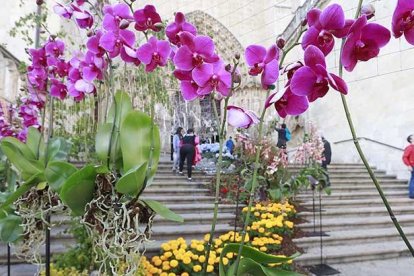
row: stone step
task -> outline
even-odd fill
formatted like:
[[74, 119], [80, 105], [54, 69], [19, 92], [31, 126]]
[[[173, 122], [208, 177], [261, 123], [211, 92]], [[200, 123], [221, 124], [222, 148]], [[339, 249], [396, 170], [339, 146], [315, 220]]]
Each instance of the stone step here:
[[[339, 246], [327, 246], [323, 248], [323, 259], [324, 263], [335, 264], [358, 262], [383, 259], [396, 258], [403, 256], [407, 256], [409, 252], [403, 241], [393, 241], [391, 242], [384, 242], [365, 244], [355, 244]], [[314, 248], [310, 249], [305, 253], [297, 258], [296, 262], [301, 265], [308, 265], [319, 264], [320, 260], [320, 251], [318, 246]]]
[[[161, 181], [187, 181], [187, 176], [186, 174], [180, 175], [179, 174], [175, 175], [159, 175], [157, 174], [154, 178], [154, 182]], [[202, 181], [211, 180], [211, 176], [205, 175], [195, 175], [197, 176], [192, 176], [193, 181], [196, 182]]]
[[168, 196], [173, 195], [207, 195], [211, 192], [210, 191], [209, 189], [197, 188], [168, 188], [170, 187], [164, 188], [159, 188], [156, 186], [150, 186], [150, 187], [146, 189], [143, 193], [143, 195], [149, 195], [147, 196], [158, 195], [164, 195]]
[[[337, 200], [332, 200], [328, 198], [324, 198], [322, 201], [322, 209], [326, 209], [339, 208], [347, 206], [360, 207], [364, 208], [368, 206], [384, 206], [383, 202], [380, 197], [368, 200], [363, 198], [359, 199]], [[413, 200], [407, 197], [408, 198], [390, 198], [388, 201], [391, 206], [407, 206], [413, 203]], [[300, 206], [310, 209], [314, 206], [312, 200], [309, 200], [301, 203]], [[319, 201], [315, 200], [316, 209], [319, 209]]]
[[[352, 186], [344, 185], [336, 185], [332, 184], [331, 186], [331, 190], [332, 194], [346, 192], [353, 192], [357, 193], [360, 192], [364, 192], [377, 191], [374, 185], [367, 185], [365, 184]], [[407, 192], [408, 188], [406, 185], [397, 184], [383, 184], [385, 185], [381, 185], [382, 190], [385, 191], [399, 191], [403, 190]]]
[[191, 182], [187, 182], [187, 180], [183, 180], [181, 181], [170, 181], [172, 182], [164, 181], [157, 181], [152, 182], [150, 186], [147, 187], [147, 189], [152, 188], [156, 188], [160, 189], [167, 188], [171, 188], [173, 187], [179, 189], [185, 189], [187, 188], [194, 189], [198, 188], [205, 189], [210, 185], [211, 185], [211, 182], [194, 182], [196, 181]]
[[[41, 267], [37, 265], [29, 264], [13, 264], [10, 271], [10, 275], [15, 276], [27, 276], [38, 275], [41, 269]], [[4, 275], [3, 276], [7, 275], [7, 265], [1, 265], [0, 268], [0, 275]]]
[[[375, 190], [370, 191], [346, 192], [337, 192], [330, 194], [332, 195], [327, 195], [323, 192], [322, 191], [322, 196], [323, 200], [328, 198], [333, 200], [334, 199], [338, 200], [347, 199], [358, 199], [365, 198], [363, 199], [379, 198], [379, 193]], [[402, 190], [398, 191], [390, 190], [385, 190], [384, 193], [385, 194], [387, 198], [398, 197], [408, 197], [408, 190], [406, 191]], [[294, 197], [298, 200], [304, 201], [311, 200], [312, 198], [312, 192], [307, 190], [306, 194], [302, 193]], [[316, 192], [315, 197], [315, 199], [318, 200], [318, 195]]]
[[[356, 207], [352, 208], [350, 207], [334, 209], [327, 209], [322, 212], [323, 218], [327, 218], [338, 217], [342, 218], [347, 217], [358, 217], [362, 216], [367, 217], [378, 216], [382, 216], [388, 214], [384, 205], [379, 207], [366, 207], [362, 208]], [[392, 208], [395, 215], [406, 214], [414, 214], [414, 206], [396, 206]], [[313, 217], [313, 212], [300, 212], [299, 216], [310, 221]]]
[[[357, 229], [370, 229], [392, 227], [393, 223], [388, 215], [383, 215], [381, 216], [377, 216], [367, 217], [363, 216], [355, 217], [347, 217], [329, 218], [323, 217], [322, 219], [323, 225], [323, 231], [329, 232], [330, 231], [352, 230]], [[315, 227], [317, 232], [318, 231], [319, 223], [319, 218], [317, 214], [315, 217], [316, 221], [314, 226], [313, 220], [313, 216], [307, 220], [308, 222], [299, 224], [298, 227], [304, 231], [309, 232], [313, 232]], [[399, 223], [404, 227], [410, 227], [414, 226], [414, 214], [408, 214], [406, 215], [400, 215], [396, 216]], [[368, 233], [371, 230], [367, 230]]]
[[162, 202], [164, 204], [175, 204], [179, 203], [186, 204], [191, 204], [210, 203], [214, 203], [214, 197], [212, 196], [188, 195], [184, 196], [180, 195], [171, 195], [167, 197], [168, 196], [162, 195], [148, 195], [146, 194], [141, 197], [144, 199], [150, 199]]
[[[52, 239], [50, 248], [52, 255], [54, 254], [63, 253], [67, 251], [73, 243], [73, 241], [65, 240], [59, 240], [58, 242], [54, 242]], [[0, 264], [7, 264], [7, 249], [6, 244], [2, 243], [0, 245]], [[11, 254], [11, 263], [15, 264], [18, 263], [27, 263], [27, 261], [26, 260], [17, 258], [14, 252], [13, 248], [12, 247]], [[43, 247], [41, 251], [41, 256], [45, 257], [45, 250]], [[25, 275], [29, 275], [31, 274], [27, 274]], [[5, 274], [0, 274], [3, 275]]]
[[[322, 242], [323, 246], [336, 246], [343, 245], [360, 244], [371, 243], [384, 242], [397, 241], [402, 240], [398, 233], [395, 227], [391, 226], [386, 228], [377, 228], [366, 231], [366, 229], [355, 228], [351, 230], [347, 230], [331, 231], [327, 234], [330, 236], [322, 236]], [[294, 242], [302, 248], [311, 248], [320, 246], [320, 237], [318, 236], [316, 237], [305, 237], [297, 239], [294, 239]], [[408, 239], [414, 240], [414, 227], [404, 227], [404, 231]], [[318, 227], [316, 231], [319, 231]]]

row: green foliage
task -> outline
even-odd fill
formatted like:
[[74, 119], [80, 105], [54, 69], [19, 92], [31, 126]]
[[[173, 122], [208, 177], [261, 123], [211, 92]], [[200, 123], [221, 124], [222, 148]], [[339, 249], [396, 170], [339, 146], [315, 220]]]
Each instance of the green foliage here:
[[169, 220], [179, 222], [184, 222], [183, 218], [170, 210], [165, 206], [159, 202], [158, 202], [154, 200], [146, 199], [141, 200], [150, 208], [158, 214], [163, 217]]
[[58, 192], [60, 191], [61, 187], [69, 177], [77, 171], [77, 168], [71, 164], [66, 162], [60, 161], [54, 161], [47, 164], [49, 165], [46, 168], [44, 173], [47, 181], [53, 190], [57, 191]]
[[146, 177], [147, 167], [147, 163], [145, 162], [133, 168], [132, 168], [121, 177], [116, 184], [115, 187], [118, 193], [127, 194], [131, 196], [136, 196], [141, 192], [144, 187], [144, 182]]
[[16, 215], [12, 214], [0, 219], [0, 240], [4, 242], [14, 242], [20, 238], [23, 233], [23, 230], [21, 226], [22, 222], [21, 218]]
[[281, 257], [268, 254], [261, 252], [254, 248], [244, 245], [243, 245], [241, 253], [242, 258], [237, 272], [237, 274], [235, 270], [235, 263], [229, 267], [226, 272], [223, 262], [223, 257], [225, 257], [227, 253], [239, 253], [240, 244], [236, 243], [230, 243], [225, 246], [220, 255], [220, 259], [219, 268], [220, 275], [226, 276], [227, 275], [251, 275], [249, 274], [260, 276], [277, 276], [281, 275], [286, 276], [295, 276], [300, 274], [294, 272], [288, 271], [284, 271], [279, 268], [268, 267], [269, 264], [280, 263], [286, 262], [295, 258], [299, 255], [296, 254], [289, 257]]

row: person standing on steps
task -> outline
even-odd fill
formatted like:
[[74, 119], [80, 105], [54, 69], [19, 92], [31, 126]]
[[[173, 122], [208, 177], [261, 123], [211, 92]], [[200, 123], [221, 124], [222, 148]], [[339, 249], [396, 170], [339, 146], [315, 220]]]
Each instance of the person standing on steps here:
[[181, 141], [183, 137], [183, 133], [184, 131], [182, 127], [178, 127], [173, 137], [173, 166], [172, 170], [175, 171], [179, 169], [180, 155], [180, 147]]
[[325, 184], [329, 187], [331, 185], [330, 181], [329, 176], [327, 165], [329, 165], [331, 162], [331, 155], [332, 155], [330, 143], [322, 136], [321, 138], [324, 146], [324, 150], [322, 154], [322, 155], [324, 159], [323, 159], [321, 167], [325, 170], [327, 179], [326, 177], [327, 183]]
[[230, 153], [231, 154], [233, 155], [234, 148], [235, 146], [231, 136], [230, 136], [228, 140], [226, 142], [226, 147]]
[[403, 159], [402, 157], [404, 164], [409, 168], [407, 169], [411, 172], [411, 176], [409, 184], [409, 198], [414, 199], [414, 149], [414, 139], [413, 135], [409, 135], [407, 138], [407, 142], [410, 144], [405, 148], [403, 155]]
[[185, 160], [187, 159], [187, 171], [188, 181], [192, 180], [191, 175], [192, 177], [192, 169], [193, 161], [195, 153], [195, 142], [196, 137], [194, 134], [194, 130], [192, 129], [188, 129], [187, 134], [183, 137], [182, 141], [182, 145], [180, 149], [180, 157], [179, 174], [183, 174], [183, 168]]
[[275, 128], [278, 133], [278, 138], [277, 147], [282, 149], [286, 149], [287, 140], [288, 141], [289, 141], [291, 137], [291, 135], [289, 129], [287, 128], [285, 123], [281, 123], [281, 128]]

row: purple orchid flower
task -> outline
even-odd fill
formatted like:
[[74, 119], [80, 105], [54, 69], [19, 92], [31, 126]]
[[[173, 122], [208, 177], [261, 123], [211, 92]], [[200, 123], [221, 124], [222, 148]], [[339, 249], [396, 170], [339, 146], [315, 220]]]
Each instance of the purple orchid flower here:
[[133, 19], [130, 9], [128, 5], [124, 3], [117, 3], [119, 4], [109, 5], [105, 5], [104, 9], [102, 10], [104, 11], [103, 28], [108, 31], [116, 31], [120, 28], [120, 24], [122, 20], [128, 21]]
[[204, 62], [213, 63], [218, 61], [219, 57], [214, 53], [215, 47], [213, 40], [207, 36], [195, 36], [188, 32], [182, 32], [180, 36], [180, 40], [182, 45], [177, 51], [174, 57], [174, 63], [178, 69], [183, 70], [189, 71], [197, 67], [201, 66]]
[[49, 72], [53, 74], [53, 75], [57, 75], [56, 74], [62, 78], [67, 76], [69, 70], [70, 64], [63, 59], [59, 58], [49, 57], [47, 59], [47, 63], [49, 70]]
[[46, 87], [47, 75], [47, 74], [46, 70], [42, 67], [38, 67], [34, 68], [30, 67], [28, 68], [28, 72], [27, 74], [29, 83], [36, 89], [44, 91]]
[[160, 16], [153, 5], [147, 5], [143, 8], [145, 9], [140, 9], [134, 12], [134, 18], [136, 23], [135, 25], [135, 29], [139, 31], [146, 31], [150, 29], [151, 30], [155, 32], [157, 32], [161, 30], [161, 28], [157, 26], [158, 24], [162, 22]]
[[84, 10], [82, 10], [74, 5], [71, 5], [73, 10], [73, 17], [74, 17], [77, 24], [81, 29], [88, 29], [92, 27], [93, 23], [94, 22], [93, 17], [88, 11]]
[[54, 97], [58, 98], [62, 100], [65, 99], [65, 98], [67, 94], [67, 88], [65, 84], [56, 79], [51, 79], [50, 95]]
[[306, 48], [304, 55], [305, 66], [299, 68], [293, 75], [290, 84], [290, 88], [293, 94], [300, 96], [307, 96], [309, 101], [312, 102], [321, 97], [325, 96], [329, 89], [329, 86], [342, 93], [347, 95], [347, 86], [343, 79], [331, 73], [328, 73], [326, 69], [325, 57], [322, 51], [315, 46], [311, 45]]
[[137, 53], [137, 57], [142, 63], [146, 65], [146, 72], [152, 72], [158, 66], [166, 66], [171, 50], [170, 44], [164, 40], [159, 40], [155, 37], [151, 37], [148, 42], [149, 43], [144, 44], [138, 48]]
[[64, 17], [62, 18], [70, 19], [72, 17], [73, 11], [72, 7], [70, 6], [65, 6], [59, 3], [57, 3], [53, 8], [54, 12], [58, 15]]
[[199, 97], [197, 93], [198, 89], [200, 88], [197, 84], [192, 78], [192, 75], [190, 71], [187, 71], [176, 69], [173, 73], [176, 78], [181, 81], [180, 83], [180, 87], [181, 93], [185, 101], [191, 101]]
[[274, 84], [277, 80], [279, 75], [279, 66], [278, 62], [279, 56], [279, 50], [276, 45], [271, 46], [267, 51], [263, 46], [257, 45], [251, 45], [246, 48], [245, 52], [245, 56], [247, 63], [249, 67], [249, 75], [256, 76], [261, 74], [261, 84], [264, 89], [268, 89], [269, 86]]
[[78, 6], [82, 6], [86, 1], [87, 0], [75, 0], [75, 1]]
[[303, 37], [302, 44], [303, 49], [305, 49], [310, 45], [316, 46], [323, 52], [325, 56], [331, 52], [334, 46], [334, 37], [341, 38], [345, 36], [353, 22], [353, 20], [345, 20], [344, 12], [341, 6], [337, 4], [331, 4], [322, 11], [318, 9], [313, 9], [308, 12], [307, 17], [309, 28]]
[[88, 50], [93, 53], [97, 56], [103, 56], [105, 53], [105, 49], [100, 46], [99, 43], [100, 40], [103, 34], [103, 32], [101, 31], [97, 31], [94, 35], [89, 38], [86, 45]]
[[344, 45], [341, 57], [341, 61], [344, 67], [348, 71], [353, 71], [358, 61], [367, 61], [379, 55], [380, 49], [388, 43], [391, 37], [390, 31], [386, 28], [376, 23], [367, 23], [367, 19], [365, 15], [363, 15], [357, 19], [350, 29]]
[[238, 128], [244, 128], [246, 129], [253, 125], [258, 123], [259, 119], [257, 115], [253, 112], [236, 106], [228, 106], [227, 109], [227, 122], [232, 126]]
[[414, 2], [410, 0], [398, 0], [396, 8], [393, 14], [392, 21], [392, 29], [393, 35], [397, 38], [401, 37], [404, 33], [405, 38], [410, 44], [414, 45]]
[[184, 14], [180, 12], [177, 12], [175, 16], [175, 21], [168, 25], [165, 30], [166, 34], [166, 35], [171, 43], [175, 45], [181, 45], [179, 36], [181, 32], [188, 32], [195, 36], [197, 32], [196, 27], [193, 25], [187, 22], [186, 21]]
[[108, 52], [110, 57], [113, 58], [119, 55], [122, 48], [125, 45], [129, 47], [133, 47], [133, 45], [135, 42], [135, 35], [132, 31], [128, 30], [120, 30], [116, 32], [108, 32], [102, 35], [102, 36], [99, 41], [99, 46], [100, 46]]
[[267, 108], [274, 104], [276, 110], [281, 117], [284, 118], [288, 115], [299, 115], [303, 113], [308, 109], [309, 105], [308, 100], [306, 96], [299, 96], [292, 93], [289, 86], [288, 86], [284, 92], [285, 93], [274, 93], [269, 96], [265, 103], [265, 108]]
[[122, 60], [128, 63], [132, 63], [136, 65], [137, 66], [141, 64], [141, 61], [138, 59], [137, 54], [137, 50], [129, 47], [125, 45], [122, 46], [120, 54]]
[[43, 48], [35, 49], [29, 49], [29, 55], [31, 56], [32, 66], [33, 67], [43, 67], [47, 66], [46, 50], [42, 47]]
[[204, 63], [200, 66], [195, 68], [192, 72], [192, 78], [200, 88], [197, 90], [197, 94], [201, 96], [208, 95], [214, 90], [215, 90], [225, 97], [229, 96], [231, 85], [232, 80], [230, 72], [226, 71], [224, 63], [221, 60], [212, 64], [208, 63]]
[[84, 79], [88, 82], [92, 82], [96, 79], [102, 80], [103, 78], [103, 71], [104, 71], [106, 67], [106, 63], [103, 57], [99, 57], [88, 51], [86, 54], [82, 63], [82, 73], [83, 79]]
[[57, 57], [63, 55], [65, 49], [65, 45], [63, 41], [59, 40], [52, 40], [52, 39], [48, 41], [45, 46], [45, 51], [47, 55]]

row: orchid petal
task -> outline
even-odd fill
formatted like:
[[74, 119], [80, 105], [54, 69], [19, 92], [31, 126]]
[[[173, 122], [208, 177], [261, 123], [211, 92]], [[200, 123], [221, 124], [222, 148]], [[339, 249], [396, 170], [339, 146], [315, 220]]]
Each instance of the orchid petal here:
[[345, 17], [344, 12], [341, 6], [337, 4], [332, 4], [325, 8], [320, 15], [319, 19], [323, 29], [327, 30], [342, 29], [345, 25]]
[[312, 93], [313, 89], [314, 89], [314, 85], [316, 82], [317, 78], [315, 74], [310, 67], [306, 66], [302, 66], [304, 67], [299, 68], [294, 74], [291, 80], [290, 88], [292, 92], [293, 93], [299, 96], [306, 96]]
[[313, 68], [318, 64], [323, 65], [321, 66], [326, 67], [325, 57], [323, 53], [318, 47], [311, 45], [307, 47], [304, 54], [304, 59], [305, 65], [309, 66], [309, 67]]
[[193, 69], [194, 67], [192, 60], [192, 53], [190, 49], [186, 46], [181, 46], [183, 47], [180, 47], [174, 57], [174, 63], [178, 69], [184, 70], [188, 71]]
[[245, 55], [246, 61], [249, 66], [253, 66], [258, 63], [262, 63], [267, 53], [266, 49], [262, 46], [258, 45], [251, 45], [247, 47], [245, 51]]
[[198, 87], [193, 85], [190, 81], [183, 81], [180, 83], [181, 93], [185, 101], [191, 101], [197, 98], [198, 96], [197, 91]]
[[348, 92], [348, 88], [346, 83], [343, 79], [338, 76], [337, 76], [334, 74], [330, 73], [329, 76], [330, 76], [329, 80], [329, 84], [336, 90], [346, 95]]
[[192, 76], [194, 80], [200, 87], [204, 87], [210, 79], [214, 72], [213, 71], [213, 65], [211, 64], [205, 63], [200, 66], [195, 68], [194, 69], [192, 72]]

